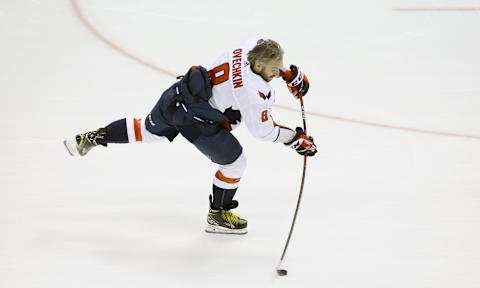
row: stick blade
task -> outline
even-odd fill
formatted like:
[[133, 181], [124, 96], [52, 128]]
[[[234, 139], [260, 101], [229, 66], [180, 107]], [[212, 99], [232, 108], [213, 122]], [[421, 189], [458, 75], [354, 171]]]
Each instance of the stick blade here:
[[280, 276], [286, 276], [288, 274], [287, 270], [283, 269], [277, 269], [276, 272], [277, 270], [277, 275]]
[[282, 267], [282, 261], [280, 261], [276, 268], [277, 275], [280, 276], [286, 276], [288, 273], [288, 271]]

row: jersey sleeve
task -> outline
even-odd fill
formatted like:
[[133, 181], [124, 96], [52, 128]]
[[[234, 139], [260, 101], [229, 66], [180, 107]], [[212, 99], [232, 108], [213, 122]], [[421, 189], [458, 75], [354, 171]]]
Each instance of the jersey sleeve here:
[[276, 127], [270, 114], [271, 110], [272, 109], [266, 108], [262, 105], [252, 103], [248, 106], [243, 108], [241, 112], [244, 116], [243, 120], [249, 131], [254, 137], [260, 140], [273, 142], [276, 141], [279, 135], [280, 129], [277, 125]]
[[271, 104], [262, 99], [257, 95], [258, 91], [254, 89], [246, 89], [237, 95], [237, 101], [240, 112], [242, 116], [242, 120], [251, 134], [256, 138], [263, 141], [276, 141], [280, 132], [280, 128], [274, 124], [271, 114]]

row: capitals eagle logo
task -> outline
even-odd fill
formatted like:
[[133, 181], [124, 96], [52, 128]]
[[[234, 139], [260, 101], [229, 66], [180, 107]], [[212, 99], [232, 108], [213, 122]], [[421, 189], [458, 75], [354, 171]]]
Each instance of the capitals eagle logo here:
[[258, 91], [260, 97], [265, 100], [269, 100], [271, 96], [271, 91], [269, 91], [267, 95], [266, 95], [260, 91]]

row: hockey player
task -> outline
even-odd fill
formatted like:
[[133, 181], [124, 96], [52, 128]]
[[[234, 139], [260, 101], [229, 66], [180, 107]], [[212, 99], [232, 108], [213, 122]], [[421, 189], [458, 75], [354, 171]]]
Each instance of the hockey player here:
[[306, 135], [299, 126], [295, 130], [276, 124], [271, 115], [271, 108], [274, 102], [275, 94], [269, 83], [272, 79], [281, 77], [285, 80], [289, 90], [296, 98], [303, 97], [309, 89], [309, 80], [296, 65], [291, 65], [288, 69], [283, 67], [283, 50], [278, 43], [272, 40], [253, 39], [248, 41], [240, 47], [225, 52], [208, 70], [201, 66], [194, 66], [181, 78], [164, 92], [150, 113], [144, 119], [124, 118], [111, 123], [105, 127], [97, 130], [76, 135], [74, 140], [65, 140], [64, 144], [70, 154], [84, 156], [94, 147], [99, 145], [106, 146], [110, 143], [152, 142], [167, 139], [171, 142], [179, 133], [212, 161], [220, 166], [214, 176], [212, 193], [209, 197], [210, 207], [207, 219], [207, 232], [241, 234], [247, 233], [247, 221], [230, 211], [238, 206], [238, 201], [233, 200], [246, 166], [246, 158], [242, 151], [242, 146], [230, 131], [243, 121], [252, 135], [261, 140], [282, 143], [292, 148], [301, 155], [314, 156], [317, 150], [312, 138]]

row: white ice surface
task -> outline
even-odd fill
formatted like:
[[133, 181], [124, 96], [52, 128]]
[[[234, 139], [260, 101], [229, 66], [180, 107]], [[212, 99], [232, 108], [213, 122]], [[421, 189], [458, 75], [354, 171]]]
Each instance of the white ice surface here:
[[[257, 142], [243, 126], [237, 132], [249, 161], [237, 199], [241, 202], [237, 212], [249, 220], [249, 234], [242, 236], [209, 235], [204, 232], [207, 202], [215, 166], [179, 136], [173, 144], [121, 145], [95, 149], [86, 158], [70, 158], [60, 141], [82, 131], [96, 129], [124, 116], [145, 116], [173, 78], [142, 65], [111, 48], [89, 31], [76, 15], [71, 2], [57, 0], [27, 1], [1, 0], [0, 5], [0, 227], [0, 288], [149, 287], [397, 287], [480, 288], [480, 140], [434, 135], [360, 125], [307, 115], [308, 130], [318, 142], [319, 155], [309, 161], [304, 196], [296, 228], [285, 262], [290, 275], [279, 279], [274, 270], [286, 240], [300, 182], [302, 158], [281, 145]], [[391, 9], [406, 7], [480, 7], [480, 1], [228, 1], [78, 0], [79, 6], [86, 19], [111, 42], [146, 62], [179, 74], [192, 65], [211, 63], [219, 53], [255, 34], [278, 40], [285, 47], [285, 62], [299, 64], [309, 76], [312, 88], [305, 100], [307, 111], [392, 125], [480, 136], [480, 11], [472, 9], [464, 11], [398, 12]], [[301, 125], [300, 113], [276, 109], [274, 113], [277, 122], [290, 126]], [[298, 107], [281, 82], [276, 80], [277, 104]]]

